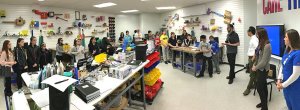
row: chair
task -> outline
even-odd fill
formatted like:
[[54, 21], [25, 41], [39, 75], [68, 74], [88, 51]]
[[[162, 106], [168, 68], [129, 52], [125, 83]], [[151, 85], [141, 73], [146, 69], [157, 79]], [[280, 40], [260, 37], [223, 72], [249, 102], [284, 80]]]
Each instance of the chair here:
[[[271, 89], [270, 87], [269, 100], [270, 102], [272, 97], [272, 94], [273, 84], [272, 86], [273, 82], [276, 86], [276, 81], [277, 77], [276, 74], [277, 76], [276, 71], [276, 66], [272, 64], [270, 66], [270, 70], [268, 72], [267, 81], [267, 85], [270, 85]], [[253, 94], [255, 97], [256, 89], [256, 84], [255, 87], [254, 94]]]

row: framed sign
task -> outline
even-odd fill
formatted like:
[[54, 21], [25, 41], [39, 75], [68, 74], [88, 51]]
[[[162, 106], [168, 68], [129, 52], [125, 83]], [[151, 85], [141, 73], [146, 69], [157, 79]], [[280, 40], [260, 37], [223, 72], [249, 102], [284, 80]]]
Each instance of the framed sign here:
[[75, 18], [76, 20], [80, 20], [81, 16], [80, 17], [80, 12], [79, 11], [75, 11]]

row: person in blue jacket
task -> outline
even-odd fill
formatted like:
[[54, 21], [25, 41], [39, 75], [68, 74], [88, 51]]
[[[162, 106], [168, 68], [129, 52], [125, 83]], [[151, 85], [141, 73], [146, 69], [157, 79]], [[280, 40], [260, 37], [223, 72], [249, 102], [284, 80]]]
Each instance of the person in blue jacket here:
[[219, 63], [219, 52], [220, 50], [218, 42], [217, 43], [214, 39], [214, 36], [211, 35], [209, 38], [210, 39], [209, 43], [211, 44], [212, 54], [212, 59], [214, 66], [216, 69], [216, 73], [219, 74], [220, 74], [221, 70], [220, 72]]
[[296, 30], [292, 29], [287, 31], [284, 39], [285, 43], [286, 47], [287, 46], [285, 55], [283, 56], [282, 61], [282, 67], [280, 68], [280, 72], [278, 76], [277, 87], [279, 90], [283, 89], [284, 96], [289, 110], [300, 110], [300, 84], [300, 77], [299, 79], [300, 73], [300, 39], [299, 34]]

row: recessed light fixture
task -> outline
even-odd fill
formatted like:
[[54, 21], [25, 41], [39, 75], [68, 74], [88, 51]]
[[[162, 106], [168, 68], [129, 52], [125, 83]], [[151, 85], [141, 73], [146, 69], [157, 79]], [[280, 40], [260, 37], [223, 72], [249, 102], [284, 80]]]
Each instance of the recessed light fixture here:
[[113, 6], [117, 5], [117, 4], [110, 2], [106, 2], [108, 3], [97, 4], [99, 5], [94, 5], [94, 7], [101, 8]]
[[143, 1], [151, 1], [149, 0], [140, 0]]
[[41, 2], [44, 1], [46, 0], [44, 0], [37, 0]]
[[125, 10], [120, 12], [124, 13], [128, 13], [137, 12], [140, 10]]
[[157, 10], [167, 10], [176, 9], [176, 7], [174, 6], [169, 6], [167, 7], [156, 7]]

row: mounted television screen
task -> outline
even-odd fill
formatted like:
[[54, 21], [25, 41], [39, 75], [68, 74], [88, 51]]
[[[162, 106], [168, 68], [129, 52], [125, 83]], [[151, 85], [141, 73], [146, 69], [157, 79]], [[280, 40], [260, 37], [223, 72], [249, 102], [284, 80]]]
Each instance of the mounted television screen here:
[[266, 29], [271, 44], [272, 50], [272, 55], [279, 56], [277, 57], [281, 57], [283, 56], [285, 47], [284, 42], [284, 35], [285, 31], [284, 29], [284, 25], [260, 25], [256, 27], [258, 28], [262, 28]]

